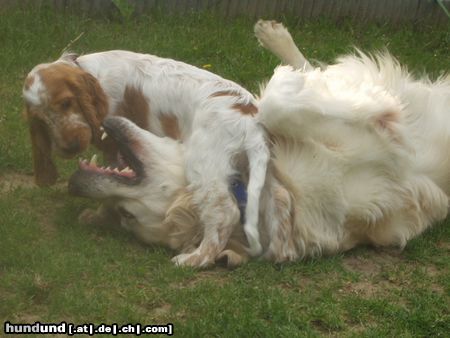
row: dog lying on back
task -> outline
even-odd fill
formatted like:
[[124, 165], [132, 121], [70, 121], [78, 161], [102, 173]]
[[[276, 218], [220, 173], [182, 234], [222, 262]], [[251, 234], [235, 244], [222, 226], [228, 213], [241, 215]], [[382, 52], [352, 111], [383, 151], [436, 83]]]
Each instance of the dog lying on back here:
[[[262, 44], [299, 69], [288, 66], [278, 67], [261, 94], [256, 118], [269, 132], [272, 144], [271, 156], [260, 202], [259, 232], [265, 258], [277, 262], [289, 261], [345, 251], [362, 244], [404, 247], [408, 241], [447, 216], [450, 187], [450, 77], [443, 77], [433, 83], [427, 79], [415, 80], [387, 53], [372, 57], [360, 53], [343, 57], [324, 69], [313, 68], [295, 46], [287, 30], [281, 25], [271, 22], [259, 22], [255, 29]], [[188, 185], [184, 167], [185, 146], [173, 140], [156, 136], [121, 118], [110, 118], [104, 121], [105, 131], [117, 141], [123, 158], [138, 175], [138, 184], [130, 185], [93, 164], [82, 162], [79, 170], [70, 178], [69, 191], [76, 195], [110, 200], [120, 215], [122, 225], [132, 231], [144, 242], [162, 244], [182, 253], [190, 254], [209, 233], [205, 232], [195, 198], [185, 191]], [[248, 260], [247, 243], [240, 224], [235, 222], [233, 234], [213, 260], [226, 260], [229, 266], [239, 265]], [[243, 160], [239, 165], [245, 183], [249, 166]], [[106, 215], [96, 212], [100, 220]]]
[[205, 236], [195, 252], [177, 257], [177, 263], [198, 266], [212, 263], [217, 254], [221, 252], [240, 216], [229, 189], [229, 178], [237, 173], [243, 157], [249, 164], [248, 201], [245, 212], [246, 223], [244, 228], [249, 244], [249, 252], [253, 255], [258, 255], [262, 252], [257, 228], [260, 194], [264, 184], [269, 152], [264, 130], [254, 117], [256, 111], [255, 100], [249, 92], [235, 83], [199, 68], [174, 60], [124, 51], [109, 51], [79, 56], [69, 54], [52, 63], [38, 65], [27, 76], [23, 90], [32, 143], [34, 165], [36, 181], [39, 185], [53, 184], [57, 176], [56, 168], [51, 160], [52, 151], [65, 158], [70, 158], [82, 152], [91, 144], [103, 151], [109, 164], [113, 163], [116, 169], [108, 169], [108, 173], [137, 186], [140, 181], [139, 173], [121, 164], [114, 142], [104, 137], [101, 124], [107, 116], [124, 116], [142, 128], [161, 136], [167, 136], [185, 143], [185, 172], [188, 184], [186, 193], [192, 194], [193, 202], [197, 206], [200, 221], [205, 227]]

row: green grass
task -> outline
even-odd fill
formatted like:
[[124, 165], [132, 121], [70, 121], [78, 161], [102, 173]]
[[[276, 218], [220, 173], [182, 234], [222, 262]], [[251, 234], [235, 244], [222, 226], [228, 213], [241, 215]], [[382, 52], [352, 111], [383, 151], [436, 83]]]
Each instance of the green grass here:
[[[15, 322], [27, 322], [120, 323], [139, 322], [145, 324], [174, 323], [176, 335], [197, 337], [206, 336], [236, 337], [311, 336], [379, 337], [384, 336], [447, 336], [450, 331], [450, 228], [448, 222], [437, 225], [421, 237], [412, 241], [402, 253], [379, 251], [368, 248], [360, 248], [344, 255], [282, 265], [254, 261], [233, 271], [216, 268], [205, 271], [175, 268], [170, 261], [171, 252], [162, 248], [144, 247], [123, 230], [106, 227], [88, 227], [77, 223], [77, 215], [94, 202], [68, 196], [65, 183], [77, 164], [69, 161], [58, 163], [62, 176], [57, 187], [38, 189], [32, 185], [31, 153], [26, 123], [22, 118], [21, 86], [27, 72], [36, 64], [55, 59], [63, 48], [81, 32], [85, 33], [70, 49], [82, 53], [111, 49], [129, 49], [178, 59], [200, 66], [210, 64], [211, 70], [256, 91], [260, 82], [269, 78], [278, 61], [259, 47], [252, 34], [253, 21], [241, 18], [229, 22], [206, 14], [183, 17], [169, 17], [159, 14], [134, 21], [116, 22], [58, 15], [48, 11], [32, 12], [9, 11], [0, 14], [0, 238], [0, 319]], [[416, 74], [429, 73], [433, 78], [450, 68], [450, 27], [435, 28], [418, 26], [394, 27], [373, 25], [363, 26], [347, 21], [336, 24], [325, 21], [313, 22], [296, 26], [293, 18], [286, 18], [286, 22], [298, 43], [309, 58], [328, 61], [356, 46], [369, 51], [386, 47]]]

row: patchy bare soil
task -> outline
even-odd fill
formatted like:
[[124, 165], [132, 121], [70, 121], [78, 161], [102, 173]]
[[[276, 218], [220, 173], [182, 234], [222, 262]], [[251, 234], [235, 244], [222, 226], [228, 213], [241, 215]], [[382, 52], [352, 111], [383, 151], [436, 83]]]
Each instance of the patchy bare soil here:
[[[10, 173], [2, 173], [0, 177], [0, 195], [9, 193], [19, 188], [25, 189], [29, 189], [38, 188], [34, 181], [34, 177], [30, 173], [30, 175], [18, 173], [8, 172]], [[55, 183], [54, 187], [59, 188], [64, 188], [67, 184], [66, 180]]]
[[375, 250], [374, 248], [368, 257], [354, 256], [347, 256], [343, 258], [343, 265], [345, 269], [354, 272], [359, 273], [367, 277], [372, 277], [382, 272], [384, 266], [391, 266], [397, 264], [402, 261], [401, 251], [393, 249], [393, 250], [386, 249], [380, 250]]
[[192, 288], [197, 287], [199, 283], [210, 282], [214, 283], [214, 284], [223, 286], [223, 285], [227, 284], [230, 280], [229, 274], [229, 270], [217, 266], [214, 270], [208, 270], [200, 271], [194, 276], [190, 279], [186, 279], [181, 283], [171, 283], [169, 287], [177, 289]]
[[7, 173], [1, 175], [0, 182], [0, 194], [6, 194], [18, 188], [22, 188], [29, 189], [36, 187], [34, 182], [34, 178], [32, 175], [28, 175], [15, 173]]

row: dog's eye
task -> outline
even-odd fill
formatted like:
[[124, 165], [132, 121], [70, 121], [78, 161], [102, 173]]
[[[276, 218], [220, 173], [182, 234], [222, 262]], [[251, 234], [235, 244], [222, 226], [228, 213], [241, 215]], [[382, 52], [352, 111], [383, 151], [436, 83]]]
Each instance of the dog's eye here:
[[124, 208], [122, 207], [118, 207], [117, 210], [121, 217], [129, 219], [133, 219], [135, 218], [134, 215], [129, 212]]
[[64, 111], [68, 110], [71, 107], [72, 103], [71, 99], [68, 98], [63, 100], [60, 103], [60, 108]]

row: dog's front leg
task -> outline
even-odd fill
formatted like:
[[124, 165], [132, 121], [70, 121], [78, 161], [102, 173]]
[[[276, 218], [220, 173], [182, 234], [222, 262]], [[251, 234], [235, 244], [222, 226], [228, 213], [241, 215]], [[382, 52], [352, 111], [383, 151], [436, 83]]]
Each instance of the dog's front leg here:
[[171, 260], [175, 263], [180, 266], [205, 267], [213, 265], [217, 257], [224, 249], [227, 244], [235, 226], [239, 223], [240, 213], [238, 208], [230, 195], [226, 182], [208, 182], [199, 187], [192, 188], [193, 198], [195, 206], [199, 211], [200, 221], [204, 229], [204, 235], [199, 247], [192, 252], [178, 255]]
[[298, 69], [304, 71], [309, 71], [314, 69], [295, 44], [290, 33], [282, 24], [275, 21], [271, 21], [259, 20], [255, 25], [254, 29], [255, 35], [262, 46], [270, 51], [280, 58], [280, 59], [284, 64], [292, 66], [294, 69]]

